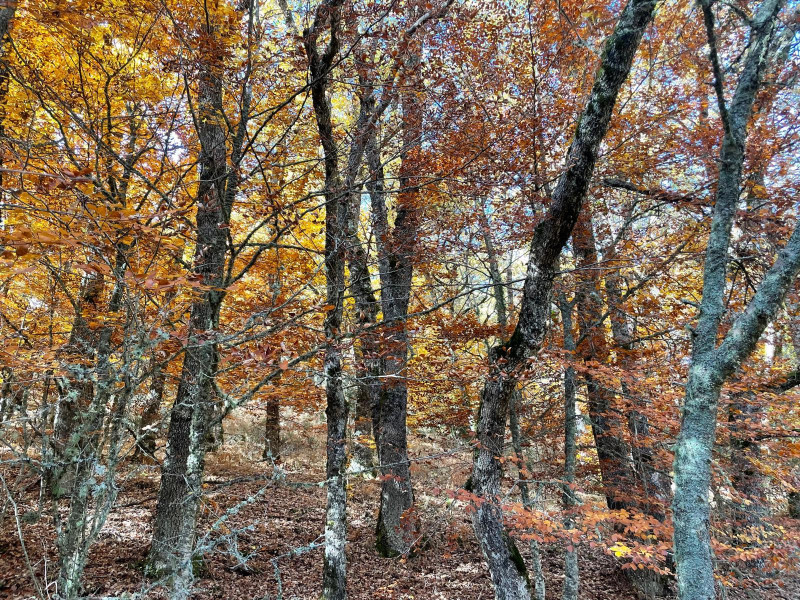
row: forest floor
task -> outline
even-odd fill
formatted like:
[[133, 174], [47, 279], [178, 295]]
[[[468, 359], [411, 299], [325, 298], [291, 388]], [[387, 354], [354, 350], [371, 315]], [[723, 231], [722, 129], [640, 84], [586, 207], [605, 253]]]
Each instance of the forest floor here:
[[[205, 565], [195, 582], [194, 599], [315, 599], [321, 587], [322, 548], [313, 546], [321, 541], [325, 510], [325, 488], [318, 485], [325, 475], [318, 458], [322, 455], [322, 436], [305, 437], [305, 451], [286, 458], [276, 481], [271, 464], [259, 460], [255, 445], [245, 454], [228, 440], [222, 450], [208, 457], [206, 493], [199, 528], [202, 537], [228, 510], [238, 505], [238, 512], [225, 518], [210, 538], [218, 541], [216, 549], [205, 554]], [[428, 542], [412, 557], [401, 559], [380, 559], [372, 548], [380, 482], [360, 477], [351, 479], [348, 512], [348, 592], [350, 599], [426, 599], [492, 600], [492, 586], [463, 505], [449, 501], [441, 489], [456, 489], [468, 472], [467, 455], [438, 457], [434, 466], [417, 464], [414, 470], [420, 519]], [[140, 568], [147, 552], [158, 489], [158, 468], [132, 464], [124, 465], [118, 500], [90, 555], [84, 578], [85, 592], [92, 599], [139, 591], [149, 585]], [[35, 598], [32, 573], [44, 587], [52, 590], [57, 556], [52, 516], [31, 517], [37, 509], [39, 487], [35, 478], [17, 479], [16, 507], [6, 504], [0, 528], [0, 599]], [[615, 559], [597, 549], [579, 546], [581, 577], [580, 600], [628, 600], [636, 597]], [[549, 544], [543, 548], [543, 569], [547, 580], [547, 599], [560, 599], [563, 580], [563, 548]], [[244, 569], [230, 552], [227, 541], [235, 537], [239, 554], [249, 556]], [[785, 590], [774, 598], [792, 598], [794, 592]], [[5, 480], [11, 488], [13, 473], [5, 472]], [[146, 597], [162, 597], [156, 589]]]

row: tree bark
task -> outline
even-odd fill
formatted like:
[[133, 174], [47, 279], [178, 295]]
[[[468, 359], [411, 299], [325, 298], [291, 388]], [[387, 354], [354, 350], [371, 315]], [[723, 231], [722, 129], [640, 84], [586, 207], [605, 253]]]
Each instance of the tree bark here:
[[[422, 104], [419, 98], [421, 87], [419, 70], [421, 50], [419, 40], [408, 39], [404, 69], [409, 74], [400, 100], [402, 111], [402, 145], [398, 177], [399, 187], [394, 225], [389, 238], [385, 229], [374, 232], [384, 241], [379, 247], [381, 274], [381, 301], [384, 319], [389, 325], [383, 331], [382, 376], [378, 393], [377, 445], [382, 477], [380, 504], [376, 534], [376, 548], [382, 556], [395, 556], [407, 553], [415, 536], [415, 525], [409, 515], [414, 499], [408, 455], [406, 426], [408, 393], [407, 374], [408, 339], [407, 320], [418, 228], [421, 178], [420, 139], [422, 132]], [[413, 2], [408, 6], [410, 22], [415, 22], [420, 17], [419, 2]], [[378, 210], [385, 216], [385, 205]]]
[[[575, 480], [577, 457], [577, 423], [576, 400], [576, 375], [573, 367], [569, 364], [564, 371], [564, 392], [565, 414], [564, 443], [564, 478], [565, 484], [562, 491], [562, 503], [567, 514], [564, 525], [569, 529], [574, 526], [574, 521], [570, 513], [580, 504], [572, 486]], [[562, 600], [578, 600], [580, 579], [577, 548], [573, 547], [571, 551], [568, 547], [565, 553], [564, 586], [562, 592]], [[573, 333], [572, 306], [562, 294], [558, 301], [562, 318], [564, 341], [564, 350], [572, 355], [576, 352], [576, 346]]]
[[[346, 431], [348, 410], [342, 382], [342, 351], [337, 339], [342, 322], [345, 282], [345, 271], [348, 209], [347, 192], [339, 172], [339, 156], [331, 118], [331, 105], [326, 95], [332, 63], [339, 50], [338, 32], [342, 0], [329, 0], [319, 5], [312, 25], [303, 34], [311, 79], [312, 101], [324, 156], [325, 176], [325, 260], [327, 312], [324, 327], [327, 343], [324, 360], [326, 383], [326, 408], [327, 430], [326, 457], [327, 497], [323, 568], [322, 597], [327, 600], [346, 600], [346, 484]], [[316, 43], [325, 26], [330, 28], [330, 42], [321, 56]]]
[[[609, 508], [616, 510], [631, 507], [630, 487], [635, 483], [629, 460], [630, 449], [623, 436], [621, 419], [622, 411], [617, 404], [614, 392], [610, 387], [587, 372], [584, 376], [587, 388], [588, 410], [599, 461], [604, 493]], [[601, 295], [599, 266], [592, 224], [591, 207], [585, 206], [579, 217], [573, 233], [573, 247], [576, 260], [578, 283], [576, 295], [580, 342], [577, 346], [577, 353], [585, 363], [593, 362], [603, 365], [609, 363], [609, 349], [604, 328], [602, 324], [604, 311]]]
[[[725, 381], [752, 351], [800, 268], [800, 230], [796, 229], [744, 312], [737, 318], [721, 345], [717, 346], [719, 325], [723, 316], [728, 253], [732, 226], [739, 198], [747, 126], [768, 58], [770, 43], [782, 0], [765, 0], [758, 9], [752, 23], [752, 34], [740, 77], [729, 110], [725, 105], [719, 65], [715, 64], [715, 81], [723, 124], [724, 134], [720, 155], [718, 182], [710, 235], [706, 250], [701, 305], [693, 342], [692, 357], [674, 460], [675, 492], [673, 503], [674, 540], [679, 600], [712, 600], [715, 596], [714, 570], [710, 534], [710, 510], [708, 498], [711, 481], [711, 464], [720, 391]], [[712, 63], [716, 63], [711, 6], [704, 3], [703, 7], [711, 47]]]
[[267, 402], [266, 406], [265, 429], [265, 443], [263, 453], [263, 458], [272, 460], [274, 461], [280, 459], [281, 454], [281, 433], [280, 410], [280, 404], [277, 398], [270, 398]]
[[375, 125], [372, 121], [376, 116], [376, 104], [373, 90], [369, 89], [359, 100], [359, 115], [356, 123], [347, 176], [347, 258], [350, 276], [350, 289], [355, 301], [357, 325], [360, 330], [355, 351], [356, 363], [355, 416], [353, 453], [357, 464], [351, 466], [357, 469], [370, 469], [375, 466], [374, 453], [366, 441], [373, 436], [372, 415], [378, 401], [379, 377], [383, 372], [380, 354], [380, 336], [374, 327], [380, 307], [372, 287], [368, 251], [358, 234], [361, 211], [361, 200], [360, 187], [354, 183], [368, 145], [375, 142]]
[[153, 459], [161, 427], [161, 408], [166, 380], [166, 371], [156, 355], [150, 361], [151, 382], [146, 404], [141, 417], [138, 434], [136, 452], [146, 459]]
[[655, 5], [654, 0], [630, 0], [625, 6], [612, 34], [608, 38], [587, 106], [579, 122], [566, 161], [566, 168], [553, 192], [549, 211], [534, 229], [519, 318], [515, 329], [509, 340], [491, 349], [489, 356], [489, 373], [481, 397], [481, 407], [478, 422], [478, 447], [473, 466], [473, 490], [479, 497], [473, 519], [473, 527], [488, 565], [497, 600], [528, 599], [531, 593], [523, 565], [516, 561], [507, 543], [499, 501], [501, 468], [498, 459], [503, 453], [505, 424], [510, 394], [516, 386], [517, 372], [529, 357], [540, 349], [547, 330], [553, 281], [560, 253], [571, 233], [588, 190], [600, 144], [607, 131], [618, 93], [627, 76], [644, 31], [652, 19]]
[[[182, 369], [168, 428], [166, 456], [162, 467], [161, 482], [154, 520], [153, 537], [148, 559], [148, 572], [168, 579], [173, 599], [188, 598], [193, 577], [193, 557], [197, 511], [202, 494], [202, 480], [209, 431], [218, 417], [213, 386], [218, 360], [216, 333], [226, 280], [226, 265], [228, 257], [227, 230], [239, 180], [238, 170], [249, 114], [250, 93], [248, 82], [243, 86], [240, 120], [231, 144], [231, 170], [227, 165], [228, 156], [222, 98], [223, 90], [222, 69], [215, 57], [205, 55], [199, 65], [197, 131], [200, 144], [200, 179], [197, 193], [196, 234], [193, 275], [201, 285], [191, 306], [187, 342]], [[217, 34], [216, 25], [205, 21], [202, 34], [213, 37]]]

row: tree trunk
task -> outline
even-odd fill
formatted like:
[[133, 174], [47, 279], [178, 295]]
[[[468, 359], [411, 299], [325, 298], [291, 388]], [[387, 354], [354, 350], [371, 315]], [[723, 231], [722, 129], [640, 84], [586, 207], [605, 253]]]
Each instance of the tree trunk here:
[[[637, 485], [641, 487], [641, 492], [643, 499], [643, 510], [661, 521], [666, 518], [665, 510], [671, 493], [669, 479], [656, 467], [647, 415], [633, 407], [628, 413], [628, 427], [631, 437], [631, 450]], [[635, 369], [633, 354], [633, 334], [629, 320], [622, 306], [622, 294], [619, 269], [613, 269], [605, 275], [605, 286], [610, 314], [611, 330], [617, 356], [616, 365], [624, 375]], [[622, 385], [623, 396], [632, 397], [630, 386], [623, 376]], [[614, 257], [609, 255], [608, 261]]]
[[[168, 578], [172, 598], [188, 598], [193, 577], [193, 554], [197, 511], [202, 493], [202, 480], [209, 430], [217, 415], [213, 385], [218, 359], [216, 339], [220, 308], [224, 295], [226, 262], [228, 257], [227, 228], [239, 180], [238, 167], [248, 119], [250, 94], [248, 85], [244, 87], [241, 118], [232, 143], [231, 170], [227, 166], [226, 133], [222, 102], [222, 75], [217, 59], [207, 56], [200, 62], [196, 119], [200, 144], [200, 180], [197, 193], [196, 240], [194, 259], [194, 275], [202, 284], [191, 306], [188, 337], [184, 360], [167, 434], [167, 445], [154, 521], [153, 537], [148, 560], [148, 572]], [[216, 36], [216, 25], [205, 23], [203, 34]]]
[[[623, 412], [617, 404], [614, 392], [606, 383], [597, 380], [594, 375], [587, 372], [584, 376], [587, 388], [588, 410], [599, 461], [604, 493], [609, 508], [616, 510], [631, 507], [630, 487], [635, 483], [628, 458], [630, 450], [624, 438], [620, 416]], [[591, 207], [585, 206], [582, 211], [573, 233], [573, 242], [579, 283], [576, 295], [580, 341], [577, 346], [578, 355], [586, 363], [594, 362], [603, 365], [609, 363], [609, 350], [603, 323], [604, 308], [602, 303], [598, 260], [591, 218]]]
[[[564, 392], [565, 414], [564, 443], [564, 478], [565, 484], [562, 491], [562, 502], [567, 516], [564, 524], [567, 529], [574, 527], [574, 520], [570, 513], [580, 504], [572, 486], [575, 480], [577, 457], [577, 433], [576, 392], [576, 377], [574, 369], [571, 365], [564, 369]], [[578, 600], [580, 579], [577, 548], [573, 546], [571, 550], [567, 548], [565, 555], [564, 584], [562, 592], [562, 600]], [[564, 341], [564, 350], [572, 355], [575, 353], [575, 345], [572, 316], [573, 307], [562, 294], [558, 301], [562, 318]]]
[[281, 433], [280, 410], [280, 404], [277, 398], [269, 398], [266, 405], [265, 430], [265, 441], [263, 455], [263, 459], [275, 461], [281, 458]]
[[[523, 469], [527, 468], [530, 473], [532, 465], [526, 462], [523, 451], [518, 411], [518, 407], [522, 400], [522, 394], [518, 388], [512, 394], [511, 403], [509, 410], [509, 427], [512, 438], [512, 446], [517, 462], [520, 491], [524, 507], [529, 510], [534, 510], [534, 498], [531, 497], [529, 488]], [[546, 583], [542, 566], [540, 545], [535, 539], [531, 539], [529, 546], [531, 556], [535, 596], [536, 600], [545, 600], [546, 592]]]
[[355, 374], [356, 379], [353, 454], [356, 462], [350, 466], [355, 470], [372, 469], [375, 465], [374, 452], [367, 441], [373, 436], [372, 415], [378, 403], [379, 376], [383, 374], [383, 362], [380, 357], [380, 335], [374, 327], [380, 307], [372, 287], [368, 252], [358, 233], [361, 211], [361, 201], [360, 186], [355, 186], [355, 178], [369, 143], [376, 144], [375, 124], [371, 122], [376, 116], [375, 98], [371, 91], [360, 99], [359, 115], [356, 123], [354, 139], [349, 161], [347, 179], [347, 258], [350, 275], [350, 289], [355, 301], [357, 325], [360, 329], [355, 350], [356, 363]]
[[524, 568], [513, 554], [506, 542], [507, 536], [502, 521], [502, 511], [499, 503], [501, 466], [497, 458], [503, 455], [504, 432], [510, 393], [516, 388], [517, 371], [530, 356], [540, 349], [547, 330], [553, 281], [560, 253], [571, 233], [588, 190], [600, 143], [606, 134], [619, 90], [627, 76], [642, 35], [652, 18], [655, 5], [654, 0], [630, 0], [625, 7], [613, 32], [606, 41], [605, 48], [588, 103], [579, 123], [566, 160], [566, 169], [553, 192], [549, 211], [534, 229], [518, 322], [510, 340], [491, 349], [489, 356], [489, 371], [482, 395], [477, 434], [478, 446], [473, 465], [473, 490], [481, 499], [477, 504], [473, 519], [473, 527], [488, 565], [497, 600], [529, 598], [529, 586]]
[[788, 513], [790, 517], [796, 519], [800, 519], [800, 492], [795, 491], [788, 494]]
[[[764, 516], [765, 486], [764, 476], [757, 465], [761, 455], [761, 449], [752, 432], [764, 416], [762, 407], [752, 391], [731, 393], [731, 402], [728, 413], [732, 475], [733, 486], [741, 500], [734, 503], [732, 519], [734, 535], [743, 535], [747, 537], [747, 545], [760, 545], [761, 524]], [[747, 563], [753, 569], [763, 567], [763, 560]]]
[[52, 439], [52, 459], [46, 467], [45, 476], [50, 493], [57, 498], [66, 494], [72, 486], [76, 459], [80, 452], [84, 440], [78, 431], [84, 427], [80, 420], [82, 415], [87, 415], [95, 394], [95, 387], [90, 371], [85, 365], [95, 358], [98, 339], [97, 333], [89, 327], [88, 315], [99, 312], [103, 294], [104, 278], [100, 274], [88, 274], [84, 280], [68, 342], [60, 352], [65, 356], [67, 376], [56, 378], [58, 395], [54, 419], [54, 429]]
[[752, 351], [800, 268], [800, 229], [796, 229], [746, 309], [736, 320], [721, 345], [717, 346], [719, 326], [723, 316], [728, 254], [732, 227], [738, 202], [747, 126], [768, 56], [769, 47], [781, 0], [765, 0], [758, 9], [752, 23], [752, 34], [738, 84], [729, 109], [725, 105], [714, 43], [713, 18], [710, 5], [702, 4], [708, 31], [724, 134], [719, 163], [719, 174], [710, 235], [706, 250], [701, 305], [694, 340], [680, 431], [675, 449], [674, 469], [675, 492], [673, 504], [674, 539], [679, 600], [711, 600], [716, 596], [710, 530], [710, 510], [708, 498], [711, 481], [711, 465], [716, 425], [718, 400], [723, 383]]
[[[338, 32], [342, 0], [331, 0], [319, 5], [312, 26], [304, 31], [304, 41], [312, 82], [311, 89], [314, 111], [324, 155], [325, 177], [325, 250], [326, 298], [329, 309], [325, 318], [324, 328], [327, 341], [324, 362], [326, 381], [326, 408], [327, 430], [326, 458], [327, 495], [322, 586], [322, 597], [327, 600], [346, 600], [346, 527], [347, 481], [345, 465], [346, 459], [346, 431], [348, 410], [342, 382], [342, 351], [337, 339], [342, 321], [345, 283], [345, 254], [348, 212], [347, 192], [339, 172], [339, 157], [331, 117], [331, 105], [326, 95], [332, 63], [339, 50]], [[324, 53], [320, 56], [316, 40], [328, 24], [330, 29], [330, 40]]]
[[154, 455], [161, 428], [161, 407], [166, 379], [166, 370], [155, 355], [150, 362], [151, 381], [146, 404], [141, 417], [138, 435], [136, 452], [144, 458], [155, 459]]
[[[10, 75], [8, 61], [8, 55], [11, 40], [9, 29], [14, 18], [17, 5], [17, 1], [7, 1], [0, 9], [0, 143], [5, 144], [6, 138], [5, 130], [6, 114], [6, 102]], [[5, 191], [3, 177], [4, 171], [2, 170], [5, 151], [0, 151], [0, 202], [5, 202]], [[4, 226], [5, 222], [4, 211], [0, 208], [0, 227]], [[4, 248], [0, 244], [0, 252]]]
[[[647, 416], [639, 410], [634, 399], [634, 405], [627, 410], [628, 416], [627, 425], [631, 440], [630, 450], [633, 463], [628, 467], [631, 488], [636, 493], [629, 493], [629, 506], [661, 521], [665, 519], [665, 508], [670, 493], [668, 480], [655, 468]], [[617, 367], [622, 374], [622, 392], [624, 397], [630, 398], [634, 397], [624, 376], [634, 368], [631, 360], [633, 333], [627, 317], [622, 308], [622, 296], [618, 270], [606, 273], [605, 284]], [[669, 591], [669, 581], [667, 577], [649, 569], [625, 569], [625, 574], [640, 596], [647, 599], [666, 596]], [[623, 414], [625, 407], [620, 407]]]
[[[401, 162], [398, 175], [399, 186], [394, 226], [389, 239], [385, 227], [376, 231], [376, 237], [384, 241], [379, 246], [382, 291], [381, 298], [384, 320], [388, 325], [383, 331], [384, 348], [382, 362], [383, 370], [378, 396], [376, 441], [383, 479], [376, 535], [376, 548], [382, 556], [395, 556], [407, 553], [415, 536], [415, 525], [409, 514], [414, 501], [407, 447], [407, 402], [408, 398], [407, 367], [408, 346], [407, 319], [413, 271], [413, 265], [418, 229], [421, 178], [420, 139], [423, 130], [422, 104], [419, 98], [421, 87], [419, 68], [421, 45], [417, 39], [410, 39], [406, 48], [405, 71], [415, 79], [406, 81], [401, 99], [402, 115], [402, 137]], [[420, 15], [419, 4], [413, 1], [408, 9], [412, 24]], [[385, 218], [385, 204], [381, 211]]]

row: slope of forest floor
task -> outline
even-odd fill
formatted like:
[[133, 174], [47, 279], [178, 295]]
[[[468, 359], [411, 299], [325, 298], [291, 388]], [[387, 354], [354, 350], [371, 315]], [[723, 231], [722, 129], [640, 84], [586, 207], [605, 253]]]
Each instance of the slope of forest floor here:
[[[193, 599], [317, 599], [321, 585], [322, 548], [314, 545], [321, 542], [325, 507], [324, 469], [317, 458], [287, 457], [276, 480], [271, 464], [257, 459], [257, 447], [245, 455], [229, 441], [223, 449], [210, 457], [207, 468], [206, 495], [199, 527], [201, 542], [213, 545], [197, 578]], [[490, 600], [493, 596], [490, 579], [470, 526], [469, 515], [462, 504], [450, 502], [445, 494], [432, 495], [428, 490], [455, 489], [468, 473], [467, 457], [448, 457], [429, 468], [420, 465], [414, 470], [420, 519], [426, 541], [414, 556], [403, 559], [378, 558], [372, 546], [380, 482], [375, 479], [353, 478], [350, 485], [349, 505], [348, 592], [351, 599], [427, 599]], [[148, 584], [140, 567], [147, 553], [158, 488], [158, 468], [130, 463], [123, 466], [119, 495], [114, 509], [93, 548], [84, 578], [86, 596], [100, 598], [141, 591]], [[36, 598], [31, 573], [45, 586], [54, 586], [57, 558], [53, 520], [47, 513], [35, 519], [40, 488], [35, 477], [21, 478], [7, 469], [3, 476], [10, 487], [16, 479], [16, 507], [6, 504], [0, 530], [0, 599]], [[581, 600], [628, 600], [636, 597], [614, 558], [588, 546], [580, 548]], [[560, 598], [563, 579], [563, 548], [546, 545], [543, 550], [543, 565], [547, 583], [547, 598]], [[792, 590], [781, 590], [774, 598], [792, 598]], [[146, 597], [159, 598], [162, 592], [152, 589]], [[232, 541], [239, 556], [247, 557], [245, 564], [235, 558]], [[321, 436], [312, 443], [321, 446]], [[528, 559], [523, 542], [519, 545]]]

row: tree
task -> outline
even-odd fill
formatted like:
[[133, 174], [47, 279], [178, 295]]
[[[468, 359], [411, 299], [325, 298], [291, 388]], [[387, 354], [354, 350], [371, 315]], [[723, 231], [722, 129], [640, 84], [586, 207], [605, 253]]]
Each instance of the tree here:
[[550, 294], [560, 253], [574, 226], [587, 192], [600, 144], [608, 128], [617, 95], [628, 74], [633, 58], [645, 29], [652, 19], [655, 3], [634, 1], [627, 3], [614, 30], [607, 40], [590, 98], [580, 120], [566, 160], [566, 168], [555, 187], [548, 212], [536, 226], [531, 242], [522, 302], [517, 324], [511, 337], [505, 342], [491, 349], [489, 360], [489, 374], [481, 396], [481, 406], [478, 424], [478, 449], [474, 461], [473, 473], [474, 493], [482, 499], [474, 511], [473, 526], [487, 562], [498, 599], [529, 597], [527, 578], [520, 564], [519, 557], [503, 528], [500, 509], [496, 499], [499, 492], [500, 465], [496, 456], [501, 455], [509, 397], [515, 385], [515, 371], [521, 368], [528, 357], [540, 348], [546, 332], [550, 302]]
[[697, 323], [693, 333], [692, 361], [687, 382], [679, 436], [675, 450], [675, 493], [673, 505], [675, 534], [675, 556], [679, 598], [710, 599], [716, 596], [710, 533], [710, 512], [708, 498], [711, 476], [711, 455], [715, 434], [717, 406], [723, 384], [753, 350], [759, 338], [800, 270], [800, 231], [795, 230], [744, 311], [734, 321], [729, 331], [718, 345], [720, 325], [724, 312], [728, 249], [739, 196], [747, 128], [764, 71], [770, 58], [781, 2], [771, 0], [761, 4], [751, 23], [751, 39], [740, 77], [729, 105], [726, 101], [717, 51], [712, 7], [708, 3], [702, 5], [708, 36], [720, 117], [724, 131], [712, 224], [705, 255], [702, 299]]
[[[188, 596], [193, 573], [193, 554], [197, 513], [200, 498], [207, 437], [218, 412], [215, 408], [214, 379], [219, 362], [215, 331], [219, 325], [220, 309], [225, 293], [229, 249], [227, 232], [239, 182], [238, 170], [245, 142], [251, 90], [247, 81], [242, 85], [240, 122], [232, 139], [228, 143], [223, 104], [224, 66], [217, 57], [224, 47], [217, 15], [210, 15], [200, 27], [199, 38], [202, 42], [197, 73], [197, 108], [194, 116], [200, 148], [200, 167], [195, 224], [197, 235], [194, 256], [193, 275], [202, 286], [192, 303], [188, 336], [181, 376], [171, 414], [167, 439], [167, 455], [163, 465], [150, 554], [148, 560], [152, 573], [171, 577], [172, 595], [177, 598]], [[230, 169], [228, 165], [228, 144], [230, 144]]]

